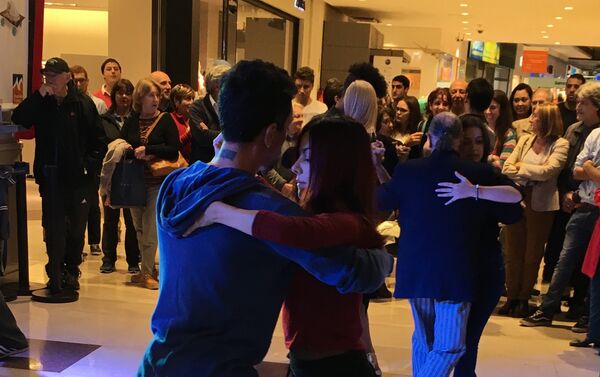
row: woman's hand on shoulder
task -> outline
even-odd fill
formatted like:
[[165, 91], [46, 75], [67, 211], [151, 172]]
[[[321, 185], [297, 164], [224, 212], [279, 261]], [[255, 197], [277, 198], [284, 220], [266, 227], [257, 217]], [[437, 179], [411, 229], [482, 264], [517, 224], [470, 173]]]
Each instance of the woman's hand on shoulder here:
[[459, 179], [459, 183], [446, 182], [442, 182], [438, 183], [439, 188], [436, 189], [437, 196], [443, 198], [451, 198], [444, 205], [448, 205], [458, 200], [472, 197], [475, 191], [474, 186], [467, 178], [462, 175], [457, 171], [455, 171], [455, 176]]
[[198, 229], [202, 227], [206, 227], [215, 223], [218, 216], [219, 211], [221, 207], [225, 205], [223, 202], [215, 201], [209, 205], [203, 214], [199, 216], [189, 228], [184, 232], [183, 237], [186, 237], [190, 235]]

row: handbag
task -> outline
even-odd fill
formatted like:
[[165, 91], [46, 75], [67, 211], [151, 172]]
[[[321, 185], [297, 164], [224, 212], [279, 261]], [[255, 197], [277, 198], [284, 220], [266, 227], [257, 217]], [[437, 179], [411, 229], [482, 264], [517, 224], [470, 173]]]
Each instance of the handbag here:
[[144, 176], [144, 170], [145, 166], [144, 161], [136, 159], [124, 158], [117, 163], [111, 179], [110, 204], [111, 208], [125, 208], [142, 207], [146, 206], [146, 188]]
[[[180, 168], [184, 168], [188, 166], [188, 163], [180, 152], [178, 152], [178, 158], [174, 160], [159, 159], [157, 158], [153, 159], [148, 162], [148, 166], [152, 176], [158, 177], [162, 177], [166, 176], [175, 170]], [[148, 131], [148, 138], [160, 120], [165, 113], [161, 113], [158, 117], [150, 127]]]
[[172, 161], [163, 159], [154, 159], [148, 162], [148, 165], [152, 175], [156, 177], [161, 177], [165, 176], [169, 174], [175, 170], [180, 168], [184, 168], [188, 166], [187, 162], [181, 153], [182, 152], [178, 152], [178, 158]]

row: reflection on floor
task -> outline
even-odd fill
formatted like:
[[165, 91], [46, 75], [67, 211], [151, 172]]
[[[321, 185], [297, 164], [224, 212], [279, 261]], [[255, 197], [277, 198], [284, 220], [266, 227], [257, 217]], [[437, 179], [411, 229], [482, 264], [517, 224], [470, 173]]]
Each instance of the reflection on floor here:
[[[67, 304], [36, 304], [26, 297], [21, 297], [9, 304], [21, 328], [32, 341], [31, 351], [0, 363], [0, 376], [15, 376], [129, 377], [135, 375], [139, 361], [151, 336], [149, 322], [158, 292], [126, 285], [129, 276], [124, 258], [117, 261], [117, 272], [110, 274], [99, 274], [100, 256], [89, 256], [82, 266], [80, 301]], [[582, 336], [571, 333], [567, 328], [573, 322], [558, 322], [557, 326], [549, 328], [521, 328], [516, 319], [494, 316], [486, 328], [480, 348], [478, 375], [489, 377], [523, 376], [599, 377], [600, 359], [591, 349], [577, 349], [568, 346], [568, 340]], [[372, 336], [384, 377], [411, 376], [410, 350], [412, 327], [412, 320], [408, 303], [402, 300], [373, 303], [369, 309]], [[29, 218], [30, 273], [32, 282], [45, 283], [43, 268], [46, 261], [39, 218], [39, 200], [36, 187], [30, 183], [28, 187], [28, 207], [33, 216]], [[286, 354], [280, 325], [278, 325], [265, 364], [260, 367], [261, 377], [284, 377], [287, 371]], [[27, 364], [31, 370], [15, 369]], [[65, 360], [68, 353], [73, 359]]]

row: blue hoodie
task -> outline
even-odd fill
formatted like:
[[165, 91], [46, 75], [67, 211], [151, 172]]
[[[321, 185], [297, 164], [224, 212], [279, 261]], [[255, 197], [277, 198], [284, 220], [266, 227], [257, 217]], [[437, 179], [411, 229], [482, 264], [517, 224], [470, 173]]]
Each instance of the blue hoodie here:
[[154, 337], [148, 347], [137, 376], [257, 377], [254, 366], [262, 361], [269, 347], [272, 334], [296, 264], [301, 266], [324, 283], [334, 286], [341, 292], [369, 292], [378, 288], [391, 270], [393, 260], [386, 252], [344, 248], [315, 252], [296, 249], [278, 244], [260, 241], [234, 229], [218, 224], [203, 228], [184, 238], [180, 237], [213, 201], [223, 200], [232, 205], [248, 209], [265, 209], [288, 215], [302, 215], [303, 211], [295, 204], [263, 184], [256, 177], [242, 170], [216, 167], [201, 162], [197, 162], [188, 168], [176, 171], [165, 179], [157, 200], [158, 237], [160, 252], [160, 289], [158, 302], [152, 318], [152, 330]]

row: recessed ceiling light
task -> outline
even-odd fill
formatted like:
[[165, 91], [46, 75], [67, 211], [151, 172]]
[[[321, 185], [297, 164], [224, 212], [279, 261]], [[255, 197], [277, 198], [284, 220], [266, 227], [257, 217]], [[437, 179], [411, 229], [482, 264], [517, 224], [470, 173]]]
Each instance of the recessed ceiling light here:
[[547, 39], [550, 37], [547, 35], [545, 35], [541, 38]]
[[561, 20], [564, 18], [560, 16], [556, 16], [555, 19], [557, 20]]
[[555, 26], [553, 24], [549, 24], [545, 26], [549, 27], [547, 28], [551, 28]]
[[470, 28], [466, 27], [463, 27], [463, 30], [467, 30]]
[[467, 16], [470, 14], [468, 12], [464, 12], [460, 14], [463, 16]]
[[386, 26], [392, 26], [392, 24], [391, 23], [387, 23]]
[[546, 34], [547, 32], [544, 30], [541, 31], [542, 34]]
[[561, 43], [557, 41], [556, 43], [555, 41], [555, 45], [560, 45]]
[[459, 4], [460, 7], [468, 7], [468, 4], [464, 3]]
[[574, 9], [574, 7], [570, 6], [566, 6], [565, 5], [564, 10], [570, 11]]
[[464, 34], [466, 35], [472, 35], [472, 33], [471, 32], [467, 32], [467, 33]]
[[471, 38], [467, 38], [467, 41], [472, 41], [472, 39]]
[[468, 21], [462, 21], [463, 24], [467, 24], [470, 22]]

